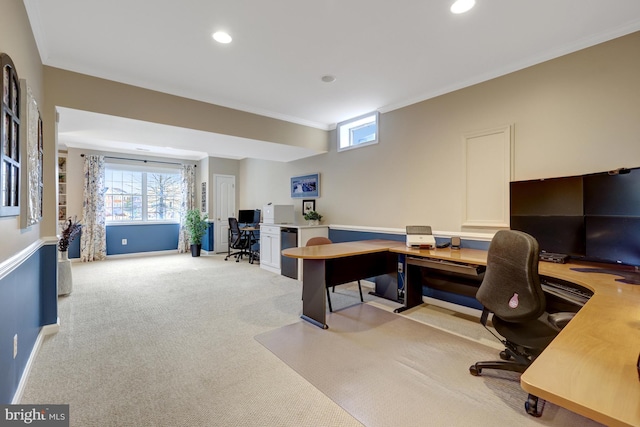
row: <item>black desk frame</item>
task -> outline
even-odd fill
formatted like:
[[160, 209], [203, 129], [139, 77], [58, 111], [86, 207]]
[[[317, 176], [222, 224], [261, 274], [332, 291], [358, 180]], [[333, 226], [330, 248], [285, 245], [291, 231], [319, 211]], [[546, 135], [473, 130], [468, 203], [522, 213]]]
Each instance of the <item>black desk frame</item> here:
[[[398, 255], [387, 251], [355, 255], [345, 257], [328, 259], [303, 259], [303, 302], [302, 319], [324, 329], [328, 328], [326, 321], [326, 288], [363, 279], [396, 272]], [[420, 289], [420, 304], [422, 302]]]
[[[303, 259], [303, 305], [302, 318], [319, 327], [326, 329], [326, 301], [325, 288], [362, 279], [389, 274], [397, 274], [399, 254], [388, 251], [379, 252], [326, 259]], [[419, 275], [419, 269], [428, 267], [475, 277], [476, 278], [484, 272], [485, 267], [466, 263], [446, 262], [424, 257], [413, 257], [407, 260], [407, 270], [403, 306], [394, 310], [397, 314], [423, 303], [422, 281]]]

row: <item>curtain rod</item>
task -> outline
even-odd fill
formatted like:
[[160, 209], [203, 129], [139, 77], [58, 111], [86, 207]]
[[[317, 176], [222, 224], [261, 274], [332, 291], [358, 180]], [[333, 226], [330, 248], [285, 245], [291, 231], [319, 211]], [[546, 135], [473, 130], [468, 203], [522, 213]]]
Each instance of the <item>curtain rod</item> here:
[[[177, 165], [183, 165], [183, 163], [171, 162], [160, 161], [152, 160], [136, 159], [119, 157], [109, 156], [104, 156], [104, 158], [132, 161], [138, 161], [146, 163], [149, 162], [166, 164]], [[86, 157], [84, 153], [83, 153], [79, 155], [82, 157]], [[195, 168], [198, 165], [194, 165]]]

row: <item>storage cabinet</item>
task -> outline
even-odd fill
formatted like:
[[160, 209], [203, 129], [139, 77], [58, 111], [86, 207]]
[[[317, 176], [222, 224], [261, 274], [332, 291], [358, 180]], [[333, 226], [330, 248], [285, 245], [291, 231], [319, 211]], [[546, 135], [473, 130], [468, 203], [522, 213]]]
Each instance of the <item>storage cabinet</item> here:
[[260, 228], [260, 267], [277, 274], [281, 274], [280, 257], [281, 257], [280, 250], [281, 245], [280, 238], [280, 226], [263, 225]]
[[[307, 241], [311, 238], [317, 236], [328, 237], [328, 226], [296, 226], [288, 224], [276, 225], [262, 224], [260, 228], [260, 264], [262, 268], [277, 274], [282, 274], [281, 267], [281, 252], [282, 248], [281, 239], [281, 229], [285, 228], [289, 229], [293, 228], [297, 229], [297, 238], [296, 247], [305, 246]], [[297, 260], [298, 265], [297, 272], [297, 279], [302, 281], [303, 270], [302, 266], [303, 260]]]

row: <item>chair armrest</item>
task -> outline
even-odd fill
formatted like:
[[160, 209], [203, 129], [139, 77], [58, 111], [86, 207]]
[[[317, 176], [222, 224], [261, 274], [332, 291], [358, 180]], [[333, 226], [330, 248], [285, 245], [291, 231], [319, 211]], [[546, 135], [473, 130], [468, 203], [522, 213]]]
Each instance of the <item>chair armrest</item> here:
[[548, 322], [553, 326], [559, 329], [564, 328], [575, 315], [575, 313], [569, 312], [559, 312], [553, 313], [548, 315]]

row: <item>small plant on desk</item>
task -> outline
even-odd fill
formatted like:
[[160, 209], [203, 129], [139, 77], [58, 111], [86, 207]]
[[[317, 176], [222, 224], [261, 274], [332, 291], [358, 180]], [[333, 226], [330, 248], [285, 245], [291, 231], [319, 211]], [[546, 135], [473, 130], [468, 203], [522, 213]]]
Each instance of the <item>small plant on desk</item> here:
[[323, 216], [318, 213], [318, 212], [312, 210], [304, 213], [304, 219], [308, 221], [309, 221], [309, 225], [318, 225]]

